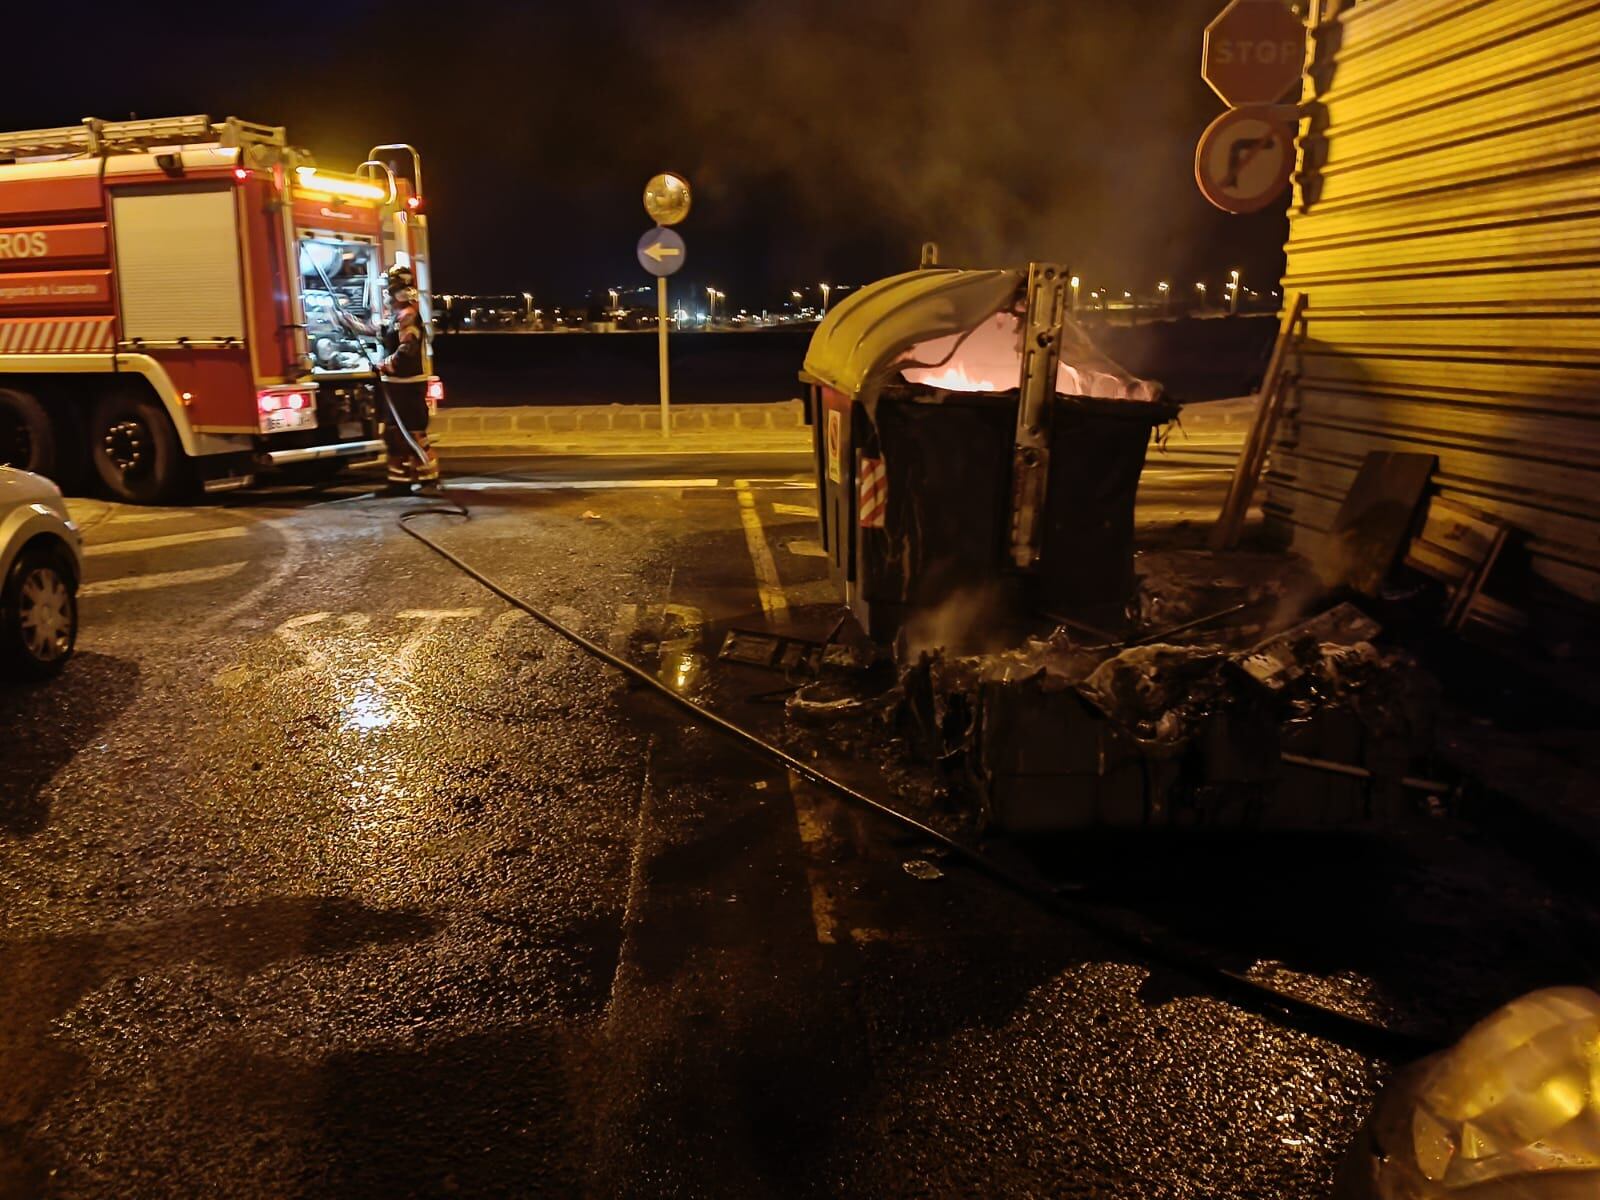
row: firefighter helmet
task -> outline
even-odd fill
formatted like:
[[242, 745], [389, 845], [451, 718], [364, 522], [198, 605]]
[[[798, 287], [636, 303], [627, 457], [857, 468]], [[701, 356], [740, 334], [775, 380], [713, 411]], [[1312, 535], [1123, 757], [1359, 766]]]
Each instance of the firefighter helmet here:
[[412, 289], [416, 286], [416, 279], [415, 274], [409, 266], [402, 264], [397, 264], [389, 269], [386, 274], [387, 284], [387, 290], [391, 293]]

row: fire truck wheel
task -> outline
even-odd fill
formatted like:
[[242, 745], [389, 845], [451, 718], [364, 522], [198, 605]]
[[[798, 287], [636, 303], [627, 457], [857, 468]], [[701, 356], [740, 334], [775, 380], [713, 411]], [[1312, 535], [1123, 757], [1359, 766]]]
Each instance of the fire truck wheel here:
[[187, 475], [187, 461], [169, 418], [155, 401], [136, 395], [109, 395], [96, 402], [89, 423], [90, 454], [99, 477], [115, 498], [134, 503], [159, 503], [174, 498], [181, 490]]
[[54, 477], [57, 461], [57, 443], [49, 415], [37, 399], [27, 393], [11, 389], [0, 388], [0, 465], [10, 466]]

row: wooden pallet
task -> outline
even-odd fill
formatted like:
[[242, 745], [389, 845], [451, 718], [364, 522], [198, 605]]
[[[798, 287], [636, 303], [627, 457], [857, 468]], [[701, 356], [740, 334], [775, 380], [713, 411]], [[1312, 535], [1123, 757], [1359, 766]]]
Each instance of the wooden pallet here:
[[1406, 566], [1445, 585], [1446, 601], [1442, 623], [1445, 629], [1460, 632], [1472, 624], [1492, 631], [1513, 635], [1526, 629], [1527, 619], [1519, 610], [1484, 594], [1484, 589], [1509, 539], [1511, 529], [1496, 518], [1435, 495], [1429, 502], [1422, 530], [1410, 543], [1403, 561]]

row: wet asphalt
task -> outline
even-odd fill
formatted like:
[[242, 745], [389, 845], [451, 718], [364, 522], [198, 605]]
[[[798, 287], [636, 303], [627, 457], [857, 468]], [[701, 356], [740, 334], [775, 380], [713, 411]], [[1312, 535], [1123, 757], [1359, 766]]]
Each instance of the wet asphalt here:
[[[91, 546], [79, 655], [56, 682], [0, 694], [0, 1196], [851, 1196], [1320, 1197], [1391, 1065], [1244, 1013], [951, 864], [931, 881], [903, 869], [926, 848], [714, 738], [505, 605], [400, 532], [395, 518], [425, 501], [372, 498], [359, 482], [324, 490], [273, 488], [174, 511], [79, 503]], [[825, 627], [831, 610], [814, 539], [806, 458], [653, 460], [458, 459], [446, 465], [471, 482], [472, 519], [424, 518], [430, 534], [591, 638], [628, 654], [739, 721], [773, 729], [780, 677], [710, 661], [724, 630], [766, 622], [746, 511], [751, 507], [799, 627]], [[1187, 482], [1161, 502], [1195, 500]]]

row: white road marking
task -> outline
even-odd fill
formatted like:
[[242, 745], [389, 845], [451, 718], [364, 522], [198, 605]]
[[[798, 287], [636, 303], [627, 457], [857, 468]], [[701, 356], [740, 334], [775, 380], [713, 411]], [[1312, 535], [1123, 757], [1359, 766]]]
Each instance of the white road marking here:
[[771, 506], [776, 514], [781, 515], [795, 516], [813, 519], [818, 517], [818, 510], [814, 507], [774, 502]]
[[125, 592], [151, 590], [217, 580], [233, 575], [246, 566], [244, 561], [211, 567], [138, 575], [86, 584], [80, 587], [78, 594], [80, 599]]
[[676, 479], [602, 480], [560, 480], [528, 481], [524, 480], [451, 482], [447, 485], [451, 491], [495, 491], [508, 490], [541, 491], [579, 490], [713, 488], [719, 486], [719, 480], [714, 478], [680, 478]]
[[474, 649], [474, 659], [467, 672], [482, 683], [496, 679], [506, 667], [508, 655], [502, 644], [511, 626], [522, 620], [530, 619], [527, 613], [520, 609], [511, 608], [497, 615], [491, 622], [487, 634], [478, 641]]
[[632, 633], [636, 627], [638, 618], [638, 605], [634, 603], [620, 603], [617, 607], [616, 620], [609, 635], [608, 646], [611, 652], [619, 657], [626, 657]]
[[785, 549], [790, 553], [800, 557], [823, 558], [828, 557], [827, 553], [816, 540], [804, 539], [791, 539], [785, 543]]
[[300, 563], [304, 556], [304, 540], [291, 521], [279, 521], [264, 515], [259, 516], [242, 511], [234, 514], [259, 525], [267, 526], [283, 543], [283, 549], [276, 564], [266, 578], [253, 586], [226, 608], [211, 614], [201, 624], [202, 632], [223, 628], [239, 617], [247, 613], [253, 616], [264, 610], [266, 597], [286, 581], [297, 576]]
[[416, 659], [424, 643], [437, 633], [446, 620], [470, 619], [483, 613], [481, 608], [474, 607], [463, 609], [420, 609], [404, 610], [396, 614], [398, 619], [419, 621], [420, 625], [392, 656], [389, 662], [387, 673], [390, 678], [399, 681], [407, 679], [413, 671]]
[[128, 507], [115, 509], [108, 514], [107, 523], [115, 523], [120, 525], [187, 518], [195, 518], [216, 514], [207, 510], [184, 508], [153, 510]]
[[786, 627], [789, 621], [788, 604], [760, 519], [758, 510], [748, 480], [735, 480], [740, 515], [757, 581], [758, 594], [764, 612], [780, 627]]
[[790, 771], [789, 776], [790, 790], [801, 840], [807, 852], [805, 868], [817, 941], [828, 946], [839, 941], [839, 923], [832, 894], [823, 881], [815, 863], [829, 847], [830, 839], [824, 819], [799, 777]]
[[324, 611], [304, 614], [285, 620], [273, 632], [301, 654], [303, 662], [278, 675], [274, 682], [280, 684], [296, 677], [326, 668], [329, 661], [325, 653], [310, 643], [300, 631], [304, 627], [322, 622], [332, 617], [332, 613]]
[[194, 531], [188, 533], [142, 538], [86, 546], [85, 556], [99, 556], [124, 553], [132, 553], [183, 545], [244, 537], [248, 531], [239, 525], [220, 528]]

